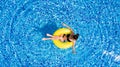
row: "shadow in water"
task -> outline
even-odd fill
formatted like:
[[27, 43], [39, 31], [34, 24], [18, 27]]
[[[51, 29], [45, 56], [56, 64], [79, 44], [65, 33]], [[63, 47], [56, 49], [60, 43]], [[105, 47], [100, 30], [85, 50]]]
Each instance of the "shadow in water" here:
[[35, 30], [33, 30], [41, 33], [43, 37], [47, 37], [46, 36], [47, 33], [52, 34], [59, 28], [57, 27], [56, 23], [52, 23], [48, 22], [46, 25], [41, 28], [37, 27], [34, 26]]

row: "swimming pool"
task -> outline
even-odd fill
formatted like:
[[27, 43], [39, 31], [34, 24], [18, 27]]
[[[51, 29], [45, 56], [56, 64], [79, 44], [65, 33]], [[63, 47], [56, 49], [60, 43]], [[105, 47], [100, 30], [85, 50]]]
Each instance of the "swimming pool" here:
[[[0, 2], [0, 67], [120, 67], [120, 1], [118, 0], [73, 0], [69, 1], [63, 0], [3, 0], [1, 1]], [[63, 50], [58, 48], [54, 45], [52, 41], [42, 41], [41, 38], [45, 37], [46, 33], [54, 34], [52, 33], [59, 28], [62, 28], [61, 22], [64, 22], [70, 26], [75, 32], [80, 34], [80, 36], [76, 43], [76, 54], [72, 54], [72, 52], [71, 48]]]

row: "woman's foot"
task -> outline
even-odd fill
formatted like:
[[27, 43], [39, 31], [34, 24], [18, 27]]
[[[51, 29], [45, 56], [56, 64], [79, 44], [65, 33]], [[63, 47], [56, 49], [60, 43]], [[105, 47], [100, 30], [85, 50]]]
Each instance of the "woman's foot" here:
[[47, 40], [47, 38], [42, 38], [42, 40]]
[[52, 37], [52, 35], [48, 34], [45, 35]]

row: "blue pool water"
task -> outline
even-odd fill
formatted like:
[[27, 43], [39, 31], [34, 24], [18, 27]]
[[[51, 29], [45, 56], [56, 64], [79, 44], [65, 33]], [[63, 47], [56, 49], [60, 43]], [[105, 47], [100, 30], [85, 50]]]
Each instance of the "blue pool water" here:
[[[0, 0], [0, 67], [120, 67], [120, 0]], [[53, 34], [55, 30], [59, 29], [57, 28], [62, 28], [61, 22], [65, 22], [67, 24], [73, 29], [75, 33], [79, 33], [81, 35], [80, 36], [75, 45], [76, 50], [77, 54], [72, 54], [72, 50], [71, 48], [67, 49], [60, 49], [54, 45], [52, 41], [42, 41], [41, 38], [46, 37], [46, 33], [48, 33]]]

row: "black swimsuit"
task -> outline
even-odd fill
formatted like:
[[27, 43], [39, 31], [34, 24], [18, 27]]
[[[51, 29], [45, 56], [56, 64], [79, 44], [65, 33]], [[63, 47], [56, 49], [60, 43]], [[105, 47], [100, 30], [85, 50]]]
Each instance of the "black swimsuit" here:
[[[64, 34], [63, 37], [66, 36], [67, 37], [67, 41], [70, 42], [71, 42], [69, 38], [70, 36], [70, 34]], [[65, 43], [65, 40], [64, 41]]]

